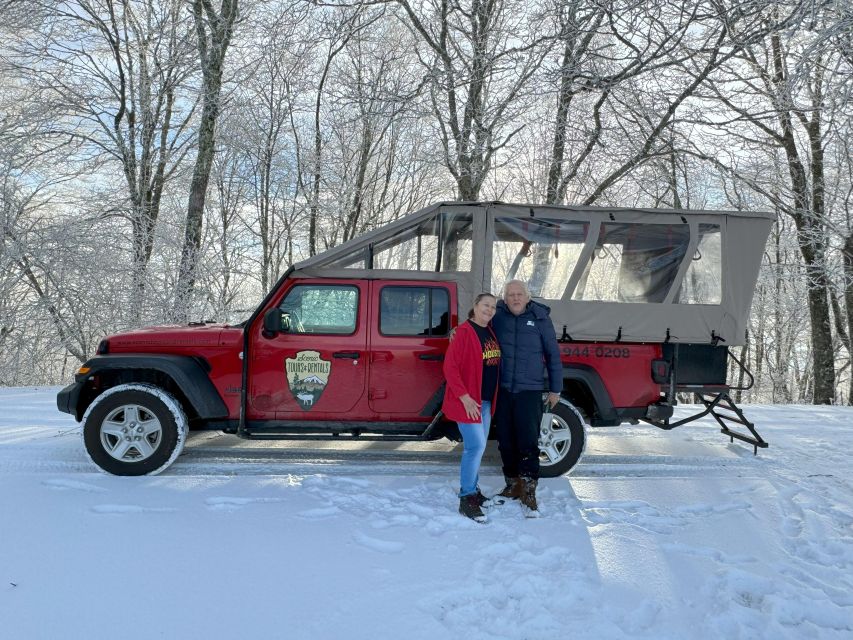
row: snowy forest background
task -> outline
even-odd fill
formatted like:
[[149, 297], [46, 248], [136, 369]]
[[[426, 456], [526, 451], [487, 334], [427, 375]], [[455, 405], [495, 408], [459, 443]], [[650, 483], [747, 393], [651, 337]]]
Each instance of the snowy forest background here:
[[851, 340], [853, 329], [853, 6], [850, 0], [349, 0], [82, 0], [77, 2], [0, 0], [0, 385], [62, 384], [106, 334], [130, 327], [198, 319], [241, 320], [290, 264], [432, 202], [457, 199], [657, 207], [770, 210], [778, 216], [765, 251], [747, 347], [736, 349], [756, 375], [756, 386], [741, 399], [754, 402], [852, 403]]

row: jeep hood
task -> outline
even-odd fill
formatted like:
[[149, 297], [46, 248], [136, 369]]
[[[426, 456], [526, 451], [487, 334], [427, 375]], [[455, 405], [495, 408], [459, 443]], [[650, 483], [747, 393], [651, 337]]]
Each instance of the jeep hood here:
[[108, 353], [115, 353], [144, 352], [167, 347], [201, 347], [222, 345], [223, 341], [229, 343], [242, 334], [242, 328], [222, 324], [200, 323], [196, 325], [182, 326], [177, 325], [148, 327], [115, 334], [106, 338]]

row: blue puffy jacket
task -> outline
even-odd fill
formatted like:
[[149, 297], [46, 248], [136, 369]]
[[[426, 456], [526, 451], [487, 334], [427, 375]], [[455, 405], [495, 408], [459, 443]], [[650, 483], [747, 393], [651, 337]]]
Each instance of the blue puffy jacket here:
[[503, 300], [497, 302], [497, 312], [491, 322], [500, 344], [502, 357], [501, 368], [501, 386], [513, 393], [528, 390], [546, 390], [545, 381], [545, 368], [548, 373], [548, 391], [559, 393], [562, 389], [562, 365], [554, 328], [550, 318], [550, 307], [531, 300], [519, 316], [513, 315]]

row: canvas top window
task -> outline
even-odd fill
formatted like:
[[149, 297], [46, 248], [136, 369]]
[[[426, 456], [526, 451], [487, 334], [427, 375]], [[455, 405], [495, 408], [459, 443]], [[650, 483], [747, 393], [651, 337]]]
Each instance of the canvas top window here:
[[663, 303], [678, 275], [680, 265], [685, 257], [690, 243], [690, 228], [688, 224], [651, 224], [606, 222], [601, 225], [594, 250], [584, 264], [583, 271], [573, 294], [574, 300], [613, 301], [633, 303]]
[[472, 262], [473, 242], [473, 217], [471, 213], [440, 212], [426, 220], [413, 223], [410, 227], [399, 230], [391, 237], [357, 249], [327, 266], [340, 268], [401, 270], [412, 271], [445, 272], [470, 271]]
[[720, 225], [714, 224], [698, 224], [699, 237], [696, 249], [692, 256], [679, 290], [673, 301], [682, 304], [704, 304], [713, 305], [720, 304], [722, 299], [722, 242]]
[[590, 225], [589, 221], [533, 218], [495, 217], [492, 251], [492, 272], [491, 285], [493, 291], [501, 291], [506, 282], [517, 279], [527, 282], [532, 296], [548, 299], [561, 299], [588, 236]]

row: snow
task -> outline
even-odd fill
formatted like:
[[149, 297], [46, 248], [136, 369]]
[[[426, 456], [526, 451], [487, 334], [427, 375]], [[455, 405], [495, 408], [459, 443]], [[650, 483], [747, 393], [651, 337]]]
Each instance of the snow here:
[[[729, 442], [708, 419], [667, 433], [645, 425], [591, 430], [585, 458], [570, 476], [540, 482], [541, 519], [525, 519], [515, 502], [491, 509], [486, 526], [456, 514], [459, 448], [449, 443], [256, 443], [208, 432], [190, 434], [182, 456], [160, 475], [140, 478], [113, 477], [96, 471], [83, 451], [79, 425], [55, 409], [55, 389], [4, 388], [0, 398], [0, 637], [29, 639], [161, 638], [411, 639], [718, 638], [852, 638], [853, 632], [853, 411], [850, 407], [748, 406], [745, 410], [771, 445], [754, 457], [750, 446]], [[501, 488], [497, 453], [490, 444], [480, 482], [487, 493]]]

